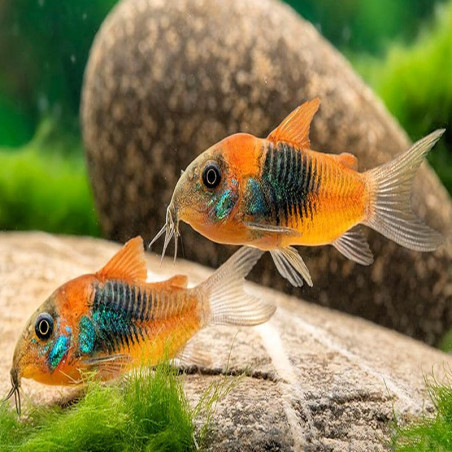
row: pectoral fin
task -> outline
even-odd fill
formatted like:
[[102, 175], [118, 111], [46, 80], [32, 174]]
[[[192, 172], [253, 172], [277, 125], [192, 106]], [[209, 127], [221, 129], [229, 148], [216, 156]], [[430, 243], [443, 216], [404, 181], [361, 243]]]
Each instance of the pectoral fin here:
[[97, 372], [101, 379], [107, 378], [111, 378], [117, 376], [122, 373], [125, 367], [130, 363], [132, 359], [130, 356], [123, 354], [114, 354], [110, 355], [98, 357], [86, 358], [82, 359], [83, 365], [84, 363], [89, 371], [93, 371]]
[[300, 235], [298, 231], [292, 228], [272, 225], [270, 225], [263, 223], [245, 222], [244, 224], [251, 230], [264, 234], [281, 234], [285, 235], [296, 236]]
[[312, 280], [308, 268], [295, 248], [289, 246], [285, 248], [280, 248], [270, 251], [271, 255], [280, 274], [291, 283], [294, 287], [301, 287], [304, 279], [311, 288], [313, 285]]
[[334, 242], [332, 244], [338, 251], [348, 258], [362, 265], [369, 265], [373, 263], [373, 255], [370, 249], [367, 241], [360, 227], [354, 227], [341, 236]]

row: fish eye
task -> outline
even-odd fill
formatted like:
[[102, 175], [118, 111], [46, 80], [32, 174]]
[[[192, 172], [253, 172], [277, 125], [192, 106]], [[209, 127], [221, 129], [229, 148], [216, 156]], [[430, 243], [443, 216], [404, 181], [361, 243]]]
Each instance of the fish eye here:
[[39, 339], [44, 340], [48, 339], [51, 335], [53, 331], [53, 320], [49, 313], [41, 313], [37, 318], [35, 325], [35, 332]]
[[202, 179], [205, 186], [210, 189], [213, 189], [217, 187], [221, 181], [221, 172], [216, 162], [207, 162], [202, 174]]

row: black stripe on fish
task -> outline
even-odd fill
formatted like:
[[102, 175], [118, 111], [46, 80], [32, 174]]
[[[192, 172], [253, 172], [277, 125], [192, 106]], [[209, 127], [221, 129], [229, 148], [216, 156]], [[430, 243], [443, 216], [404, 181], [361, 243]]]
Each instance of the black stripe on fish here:
[[136, 286], [119, 281], [114, 280], [112, 281], [107, 281], [104, 285], [100, 285], [95, 288], [95, 293], [91, 309], [91, 316], [96, 336], [93, 352], [103, 350], [111, 353], [117, 351], [122, 347], [127, 347], [129, 348], [141, 339], [146, 339], [143, 330], [145, 326], [139, 324], [150, 319], [148, 314], [150, 305], [147, 292], [144, 287]]
[[316, 206], [312, 196], [318, 192], [321, 181], [313, 158], [306, 153], [295, 148], [287, 143], [280, 142], [275, 145], [271, 144], [267, 147], [262, 174], [262, 185], [263, 191], [266, 195], [268, 204], [272, 206], [272, 221], [277, 225], [288, 226], [290, 216], [295, 214], [301, 221], [308, 216], [312, 219]]

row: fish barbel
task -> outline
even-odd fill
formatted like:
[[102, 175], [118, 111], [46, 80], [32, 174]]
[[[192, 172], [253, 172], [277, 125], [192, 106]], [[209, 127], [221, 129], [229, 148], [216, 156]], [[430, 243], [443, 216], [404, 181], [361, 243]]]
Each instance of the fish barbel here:
[[166, 223], [150, 244], [166, 233], [162, 257], [172, 237], [175, 236], [177, 254], [178, 225], [181, 220], [189, 224], [202, 235], [217, 243], [246, 245], [270, 252], [279, 272], [295, 286], [301, 286], [304, 280], [312, 287], [312, 280], [308, 269], [293, 245], [315, 246], [331, 245], [348, 258], [362, 265], [373, 263], [373, 255], [359, 225], [366, 225], [399, 244], [412, 250], [431, 251], [437, 248], [443, 240], [441, 234], [429, 228], [413, 214], [410, 203], [412, 181], [417, 170], [426, 155], [445, 131], [437, 130], [414, 144], [409, 150], [387, 163], [365, 172], [358, 172], [357, 158], [348, 153], [336, 155], [317, 152], [310, 149], [309, 131], [311, 122], [321, 103], [317, 98], [303, 104], [295, 110], [265, 139], [242, 133], [231, 135], [205, 151], [192, 162], [180, 177], [167, 210]]
[[95, 371], [100, 380], [108, 380], [140, 364], [154, 365], [165, 358], [182, 357], [190, 362], [192, 357], [181, 354], [187, 342], [201, 329], [210, 323], [249, 326], [266, 322], [273, 314], [276, 309], [245, 293], [243, 286], [244, 279], [261, 256], [262, 252], [244, 247], [237, 252], [209, 278], [194, 288], [187, 288], [187, 276], [177, 275], [165, 281], [153, 283], [146, 282], [147, 274], [142, 237], [137, 237], [129, 241], [98, 273], [84, 275], [68, 282], [57, 289], [30, 318], [15, 348], [11, 373], [12, 388], [6, 399], [15, 396], [17, 410], [20, 411], [20, 383], [22, 378], [30, 378], [42, 383], [53, 385], [69, 385], [82, 383], [85, 371]]

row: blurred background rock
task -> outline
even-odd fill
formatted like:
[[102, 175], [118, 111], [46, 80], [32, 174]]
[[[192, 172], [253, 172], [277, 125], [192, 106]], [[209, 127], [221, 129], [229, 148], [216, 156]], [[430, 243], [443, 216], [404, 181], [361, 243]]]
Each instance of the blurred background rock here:
[[[79, 107], [83, 73], [94, 36], [106, 15], [116, 2], [111, 0], [80, 0], [76, 2], [56, 0], [4, 0], [0, 6], [0, 228], [5, 230], [37, 229], [55, 232], [94, 235], [101, 234], [85, 166], [80, 134]], [[372, 0], [366, 1], [301, 0], [289, 2], [293, 8], [306, 18], [350, 60], [354, 67], [376, 91], [414, 141], [435, 128], [451, 124], [452, 108], [452, 2], [424, 0]], [[374, 320], [430, 342], [438, 342], [451, 321], [447, 304], [447, 293], [442, 293], [442, 303], [433, 322], [424, 328], [416, 328], [416, 315], [421, 323], [425, 320], [425, 311], [413, 309], [408, 313], [411, 297], [416, 295], [416, 286], [410, 291], [394, 294], [394, 306], [368, 297], [368, 306], [351, 302], [348, 311]], [[446, 135], [429, 158], [448, 190], [452, 193], [452, 134], [449, 126]], [[335, 270], [327, 260], [316, 265], [326, 268], [322, 283], [317, 279], [313, 290], [297, 292], [305, 298], [334, 307], [332, 299], [321, 295], [328, 292], [328, 277], [333, 283]], [[104, 220], [104, 229], [110, 237], [123, 239], [121, 232], [108, 227]], [[331, 290], [338, 293], [343, 282], [338, 274]], [[159, 216], [163, 215], [165, 200], [162, 195]], [[443, 277], [450, 280], [450, 269], [446, 266]], [[289, 111], [272, 112], [282, 119]], [[429, 315], [435, 308], [435, 300], [432, 294]], [[366, 270], [356, 267], [352, 270], [364, 275]], [[156, 231], [139, 231], [149, 237]], [[360, 290], [362, 294], [367, 283], [365, 278]], [[179, 168], [170, 177], [178, 177]], [[345, 302], [338, 307], [348, 310]], [[215, 265], [214, 259], [203, 262]], [[403, 307], [397, 305], [404, 296]], [[283, 283], [277, 275], [279, 288]], [[416, 260], [422, 266], [422, 256]]]

